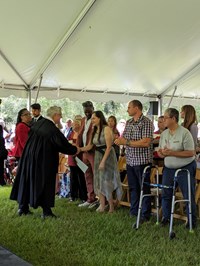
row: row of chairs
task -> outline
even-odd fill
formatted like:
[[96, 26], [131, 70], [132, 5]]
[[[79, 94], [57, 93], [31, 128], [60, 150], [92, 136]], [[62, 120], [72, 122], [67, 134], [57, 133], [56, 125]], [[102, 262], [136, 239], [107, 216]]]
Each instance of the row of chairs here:
[[[119, 201], [119, 205], [130, 207], [130, 196], [128, 182], [127, 176], [125, 176], [125, 178], [122, 183], [123, 194], [122, 195], [121, 201]], [[200, 169], [197, 169], [196, 174], [197, 185], [196, 188], [195, 200], [198, 207], [198, 216], [200, 219]], [[176, 213], [174, 213], [174, 217], [178, 219], [185, 220], [187, 220], [187, 218], [184, 211], [184, 203], [182, 202], [180, 202], [180, 204], [178, 208], [176, 209]], [[152, 168], [150, 176], [150, 182], [152, 183], [156, 183], [156, 172], [158, 168], [158, 172], [159, 176], [162, 176], [163, 167], [158, 167], [156, 168]], [[178, 188], [175, 194], [177, 200], [182, 200], [183, 198], [181, 191]], [[154, 194], [157, 192], [156, 191], [153, 187], [151, 190], [152, 194]], [[156, 212], [156, 208], [152, 208], [152, 212]], [[161, 190], [158, 191], [161, 193]], [[161, 216], [161, 212], [160, 210], [160, 214]]]

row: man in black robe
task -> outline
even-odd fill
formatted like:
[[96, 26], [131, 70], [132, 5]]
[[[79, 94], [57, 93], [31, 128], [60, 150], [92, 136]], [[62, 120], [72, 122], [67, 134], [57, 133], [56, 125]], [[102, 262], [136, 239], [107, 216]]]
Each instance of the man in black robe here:
[[5, 147], [5, 141], [3, 135], [3, 128], [0, 124], [0, 186], [2, 186], [6, 185], [6, 183], [4, 179], [4, 161], [7, 157], [8, 153], [7, 149]]
[[56, 217], [52, 212], [51, 207], [54, 207], [55, 195], [55, 186], [56, 174], [58, 170], [59, 156], [59, 152], [72, 155], [79, 153], [79, 148], [70, 144], [64, 136], [55, 125], [60, 123], [60, 118], [62, 117], [61, 108], [54, 105], [47, 110], [47, 118], [43, 118], [32, 126], [29, 135], [29, 137], [25, 146], [21, 159], [20, 159], [16, 177], [11, 193], [10, 199], [15, 200], [19, 203], [18, 215], [23, 215], [30, 214], [29, 205], [34, 208], [41, 206], [43, 209], [43, 218], [50, 216], [51, 217]]

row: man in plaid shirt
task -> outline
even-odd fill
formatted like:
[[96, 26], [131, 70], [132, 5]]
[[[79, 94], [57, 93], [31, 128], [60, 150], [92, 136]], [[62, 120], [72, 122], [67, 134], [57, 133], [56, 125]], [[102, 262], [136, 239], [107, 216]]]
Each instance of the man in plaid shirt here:
[[[124, 132], [122, 137], [115, 140], [115, 144], [120, 145], [126, 145], [126, 153], [127, 173], [129, 189], [131, 195], [131, 199], [130, 216], [137, 216], [138, 212], [139, 202], [141, 187], [141, 181], [144, 168], [148, 165], [152, 164], [153, 151], [151, 144], [153, 137], [153, 124], [151, 120], [143, 115], [142, 111], [143, 107], [141, 102], [137, 100], [129, 101], [127, 112], [132, 118], [127, 121]], [[145, 222], [149, 220], [151, 212], [151, 197], [144, 197], [143, 201], [141, 222]], [[150, 194], [150, 187], [144, 184], [144, 194]], [[150, 176], [145, 180], [150, 183]]]

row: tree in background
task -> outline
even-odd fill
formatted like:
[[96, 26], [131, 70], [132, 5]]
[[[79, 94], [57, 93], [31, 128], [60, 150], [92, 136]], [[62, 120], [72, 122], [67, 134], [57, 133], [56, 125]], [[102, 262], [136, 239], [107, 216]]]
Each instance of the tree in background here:
[[[50, 100], [43, 97], [40, 97], [38, 100], [42, 108], [42, 113], [45, 117], [46, 111], [50, 106], [55, 105], [62, 107], [63, 112], [63, 116], [62, 121], [65, 123], [68, 117], [69, 118], [73, 119], [75, 115], [80, 115], [84, 116], [82, 105], [82, 101], [72, 101], [67, 98], [61, 99]], [[2, 98], [2, 102], [0, 106], [1, 110], [1, 116], [5, 121], [8, 128], [11, 128], [12, 124], [16, 124], [17, 114], [19, 110], [23, 108], [27, 108], [27, 99], [23, 98], [16, 99], [13, 95], [6, 98]], [[127, 113], [127, 103], [117, 103], [113, 101], [105, 102], [93, 102], [95, 110], [100, 110], [104, 113], [107, 119], [111, 115], [116, 116], [117, 120], [123, 119], [127, 120], [130, 118]], [[143, 109], [145, 115], [149, 108], [149, 102], [143, 104]], [[200, 106], [195, 106], [195, 107], [197, 113], [198, 121], [200, 117]], [[180, 106], [170, 106], [178, 110], [182, 107], [180, 102]], [[168, 107], [163, 105], [163, 112]], [[154, 118], [157, 120], [157, 117]]]
[[[82, 105], [82, 102], [76, 101], [72, 101], [67, 98], [61, 99], [50, 100], [43, 97], [40, 97], [37, 102], [41, 105], [42, 113], [45, 117], [46, 111], [50, 106], [56, 105], [62, 107], [63, 115], [62, 121], [65, 123], [68, 118], [74, 119], [75, 115], [80, 115], [84, 116]], [[1, 109], [1, 116], [4, 120], [9, 128], [14, 124], [16, 124], [17, 114], [19, 110], [23, 108], [27, 108], [27, 99], [21, 98], [16, 100], [16, 96], [10, 96], [6, 98], [2, 98]], [[113, 101], [109, 102], [93, 102], [95, 110], [100, 110], [104, 112], [107, 117], [111, 115], [115, 115], [118, 120], [122, 118], [124, 119], [128, 119], [127, 111], [127, 104], [116, 103]]]

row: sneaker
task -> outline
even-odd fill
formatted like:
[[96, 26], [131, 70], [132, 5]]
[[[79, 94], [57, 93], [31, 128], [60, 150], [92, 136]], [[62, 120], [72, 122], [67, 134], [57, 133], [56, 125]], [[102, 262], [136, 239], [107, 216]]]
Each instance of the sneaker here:
[[72, 197], [68, 200], [71, 202], [73, 202], [77, 200], [76, 198], [72, 198]]
[[103, 210], [100, 205], [96, 210], [96, 212], [102, 213], [105, 212], [105, 207]]
[[98, 200], [96, 201], [95, 201], [89, 204], [91, 205], [87, 208], [92, 209], [98, 207], [100, 205]]
[[169, 225], [170, 221], [169, 219], [163, 217], [160, 224], [162, 228], [163, 227]]
[[92, 204], [90, 203], [86, 201], [86, 202], [79, 204], [78, 207], [85, 207], [85, 208], [90, 206]]

